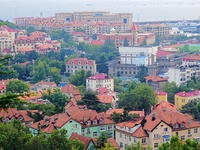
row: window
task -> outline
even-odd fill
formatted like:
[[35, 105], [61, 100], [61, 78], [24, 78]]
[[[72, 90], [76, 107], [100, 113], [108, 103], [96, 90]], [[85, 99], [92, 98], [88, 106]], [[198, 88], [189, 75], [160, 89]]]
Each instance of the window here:
[[77, 124], [75, 124], [74, 123], [73, 128], [77, 128]]
[[181, 136], [181, 140], [184, 141], [185, 140], [185, 136]]
[[120, 137], [121, 139], [123, 135], [121, 134], [123, 133], [120, 133]]
[[154, 143], [154, 148], [158, 148], [158, 143]]
[[97, 124], [97, 120], [93, 120], [93, 123], [94, 125]]
[[93, 132], [93, 135], [94, 137], [97, 136], [97, 132]]
[[188, 131], [188, 135], [192, 134], [191, 133], [189, 129]]
[[128, 128], [129, 133], [131, 130], [131, 128]]
[[198, 133], [198, 128], [195, 128], [194, 131], [194, 133]]
[[100, 131], [105, 131], [105, 126], [100, 126]]
[[134, 137], [134, 143], [137, 143], [137, 138]]
[[91, 123], [91, 121], [87, 121], [87, 125], [90, 125]]
[[103, 121], [103, 119], [101, 119], [100, 118], [99, 123], [102, 123]]
[[120, 142], [120, 148], [123, 148], [123, 144], [124, 143]]
[[164, 128], [164, 132], [168, 132], [168, 128]]
[[158, 139], [159, 137], [159, 135], [158, 134], [154, 134], [154, 139]]
[[107, 130], [112, 130], [112, 125], [108, 125], [107, 128]]
[[91, 133], [90, 128], [87, 128], [87, 134]]
[[146, 142], [146, 138], [142, 138], [142, 144], [145, 144]]
[[125, 140], [127, 136], [128, 135], [125, 135]]
[[131, 141], [131, 136], [129, 136], [129, 141]]

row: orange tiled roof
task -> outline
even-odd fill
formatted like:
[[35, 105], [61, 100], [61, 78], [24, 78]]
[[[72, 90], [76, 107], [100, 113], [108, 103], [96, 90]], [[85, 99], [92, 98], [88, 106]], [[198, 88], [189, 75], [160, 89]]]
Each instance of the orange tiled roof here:
[[70, 94], [75, 95], [80, 95], [80, 93], [77, 87], [72, 84], [69, 84], [65, 85], [65, 86], [61, 88], [61, 92]]
[[84, 143], [84, 146], [85, 150], [87, 150], [88, 146], [89, 146], [90, 142], [93, 142], [92, 138], [91, 138], [81, 135], [78, 134], [73, 132], [71, 136], [70, 135], [70, 139], [74, 140], [77, 139]]
[[194, 60], [192, 61], [196, 60], [200, 60], [200, 54], [196, 55], [192, 54], [194, 55], [189, 55], [184, 57], [183, 60], [184, 61], [191, 61]]
[[[175, 106], [175, 105], [172, 104], [167, 102], [168, 101], [164, 101], [159, 104], [157, 104], [149, 115], [145, 118], [146, 120], [146, 122], [144, 126], [144, 129], [148, 131], [152, 131], [159, 123], [163, 121], [164, 122], [170, 126], [173, 127], [173, 124], [179, 124], [179, 125], [183, 123], [186, 129], [190, 128], [199, 127], [200, 127], [200, 125], [198, 122], [194, 121], [192, 117], [189, 115], [183, 114], [178, 111], [177, 110]], [[154, 119], [151, 118], [155, 117], [154, 118]]]
[[105, 104], [111, 104], [114, 97], [113, 96], [105, 95], [97, 95], [98, 100], [102, 103]]
[[107, 112], [105, 113], [110, 115], [114, 113], [115, 112], [116, 113], [120, 113], [121, 115], [124, 111], [124, 109], [109, 109], [106, 111]]
[[119, 145], [114, 138], [109, 138], [108, 137], [107, 142], [111, 144], [114, 148], [119, 149], [121, 147]]
[[136, 114], [140, 116], [138, 117], [144, 117], [145, 115], [145, 111], [143, 110], [141, 111], [129, 111], [128, 115], [129, 114]]
[[34, 85], [42, 85], [53, 86], [57, 86], [55, 82], [47, 82], [42, 80], [42, 81], [39, 82]]
[[140, 124], [142, 120], [142, 118], [141, 118], [137, 120], [132, 120], [124, 122], [123, 122], [116, 124], [116, 126], [123, 127], [127, 127], [131, 128], [135, 126]]
[[148, 135], [146, 131], [140, 126], [136, 131], [132, 133], [132, 136], [140, 138], [143, 137], [148, 137]]
[[151, 81], [155, 82], [159, 82], [168, 81], [168, 80], [169, 79], [158, 76], [152, 75], [150, 75], [146, 77], [145, 78], [147, 82], [151, 80]]

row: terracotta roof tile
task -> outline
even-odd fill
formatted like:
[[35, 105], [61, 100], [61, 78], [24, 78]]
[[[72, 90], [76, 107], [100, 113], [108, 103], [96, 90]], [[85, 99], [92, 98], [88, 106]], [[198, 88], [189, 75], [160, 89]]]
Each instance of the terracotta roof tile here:
[[91, 138], [83, 136], [73, 132], [71, 136], [70, 135], [70, 139], [74, 140], [77, 139], [84, 143], [85, 150], [87, 150], [88, 147], [91, 141], [92, 143], [93, 141]]
[[69, 60], [68, 60], [66, 64], [70, 64], [79, 65], [87, 65], [85, 64], [91, 65], [95, 65], [95, 60], [89, 60], [86, 58], [73, 58]]
[[100, 80], [113, 79], [112, 77], [107, 75], [108, 74], [102, 73], [98, 73], [100, 74], [96, 74], [87, 78], [87, 79], [94, 80]]
[[[61, 91], [64, 93], [75, 95], [80, 95], [80, 93], [77, 87], [72, 84], [69, 84], [65, 85], [65, 86], [61, 88]], [[78, 97], [77, 96], [77, 98], [78, 98]]]
[[151, 75], [150, 75], [146, 77], [145, 78], [147, 82], [151, 80], [151, 81], [156, 82], [161, 82], [168, 81], [168, 78], [164, 78], [159, 76]]
[[108, 137], [107, 142], [111, 144], [114, 148], [119, 149], [121, 147], [119, 145], [114, 138], [109, 138]]
[[196, 91], [186, 92], [181, 92], [174, 94], [181, 97], [192, 97], [197, 96], [198, 98], [200, 91], [198, 90], [194, 90]]
[[146, 131], [140, 126], [135, 132], [133, 132], [132, 136], [140, 138], [143, 137], [148, 137], [148, 135]]
[[113, 96], [105, 95], [97, 95], [98, 100], [102, 103], [105, 104], [111, 104], [114, 98]]

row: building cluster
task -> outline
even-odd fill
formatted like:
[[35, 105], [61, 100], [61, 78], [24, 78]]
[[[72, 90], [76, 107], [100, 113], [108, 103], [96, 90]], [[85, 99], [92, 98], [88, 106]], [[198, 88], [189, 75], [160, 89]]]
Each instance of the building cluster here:
[[5, 25], [0, 27], [0, 53], [1, 55], [9, 53], [23, 53], [29, 52], [34, 50], [38, 52], [39, 53], [44, 53], [48, 52], [52, 50], [55, 51], [59, 51], [61, 47], [61, 43], [56, 40], [51, 40], [51, 39], [45, 32], [41, 32], [37, 31], [31, 33], [30, 36], [28, 36], [25, 30], [13, 30]]

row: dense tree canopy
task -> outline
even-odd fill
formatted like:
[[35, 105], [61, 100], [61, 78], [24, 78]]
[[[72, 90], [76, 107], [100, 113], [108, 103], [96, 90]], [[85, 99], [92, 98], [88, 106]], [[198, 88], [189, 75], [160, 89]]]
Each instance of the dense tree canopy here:
[[20, 80], [14, 80], [16, 79], [12, 80], [9, 80], [8, 84], [6, 86], [6, 91], [9, 92], [9, 91], [13, 93], [17, 93], [21, 94], [25, 92], [29, 92], [30, 90], [30, 86], [26, 83]]
[[155, 93], [153, 89], [149, 86], [143, 83], [140, 84], [138, 84], [134, 89], [125, 92], [120, 95], [119, 106], [121, 108], [123, 108], [129, 111], [132, 110], [140, 110], [144, 109], [146, 113], [150, 112], [151, 107], [155, 105], [156, 103], [157, 102]]
[[67, 131], [63, 130], [58, 131], [56, 130], [51, 133], [47, 135], [46, 135], [42, 133], [39, 135], [33, 136], [30, 132], [28, 128], [23, 125], [20, 121], [16, 120], [13, 121], [5, 124], [0, 124], [0, 148], [4, 150], [83, 150], [84, 148], [84, 144], [78, 140], [71, 140], [66, 137], [66, 132]]

